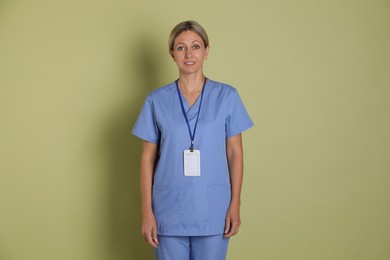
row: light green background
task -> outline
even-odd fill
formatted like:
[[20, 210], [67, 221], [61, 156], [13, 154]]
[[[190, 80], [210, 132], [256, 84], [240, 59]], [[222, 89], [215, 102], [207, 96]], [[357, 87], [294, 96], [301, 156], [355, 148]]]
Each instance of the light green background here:
[[242, 198], [242, 226], [238, 235], [231, 240], [228, 256], [230, 260], [389, 260], [390, 254], [390, 2], [386, 0], [276, 1], [254, 0], [232, 1], [215, 0], [185, 1], [126, 1], [122, 0], [100, 1], [87, 0], [53, 1], [2, 1], [0, 6], [0, 260], [136, 260], [153, 259], [153, 250], [144, 243], [140, 233], [139, 163], [141, 143], [129, 133], [147, 93], [176, 79], [177, 70], [167, 53], [167, 35], [174, 24], [187, 19], [196, 19], [209, 31], [211, 50], [205, 68], [206, 75], [212, 79], [225, 82], [237, 87], [256, 125], [244, 134], [245, 156], [245, 177]]

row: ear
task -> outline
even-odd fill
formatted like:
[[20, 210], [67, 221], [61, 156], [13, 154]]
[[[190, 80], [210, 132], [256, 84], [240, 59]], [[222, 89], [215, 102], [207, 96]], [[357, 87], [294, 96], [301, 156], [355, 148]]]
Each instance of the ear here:
[[169, 50], [169, 53], [173, 60], [175, 61], [175, 59], [173, 51]]
[[205, 58], [207, 61], [207, 59], [209, 52], [210, 46], [209, 44], [206, 48], [206, 53]]

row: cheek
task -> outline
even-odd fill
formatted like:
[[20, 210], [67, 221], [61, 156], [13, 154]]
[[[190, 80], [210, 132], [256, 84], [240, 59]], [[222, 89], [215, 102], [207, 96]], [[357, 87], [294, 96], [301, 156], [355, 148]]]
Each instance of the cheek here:
[[200, 57], [200, 60], [204, 61], [206, 59], [207, 55], [205, 54], [201, 54], [203, 55], [200, 55], [199, 59]]
[[177, 63], [180, 59], [178, 55], [176, 54], [174, 54], [171, 56], [173, 60]]
[[173, 55], [176, 60], [181, 59], [185, 56], [184, 55], [182, 52], [175, 52], [174, 55]]

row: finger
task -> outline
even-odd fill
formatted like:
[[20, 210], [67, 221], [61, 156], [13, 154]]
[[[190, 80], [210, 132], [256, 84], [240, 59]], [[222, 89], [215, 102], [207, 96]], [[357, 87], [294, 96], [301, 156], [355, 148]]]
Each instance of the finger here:
[[231, 227], [231, 223], [230, 218], [227, 218], [225, 222], [225, 228], [224, 232], [226, 235], [229, 231]]
[[151, 229], [149, 232], [145, 233], [146, 239], [147, 242], [152, 246], [156, 248], [157, 248], [157, 246], [153, 239], [153, 232]]
[[230, 219], [226, 221], [226, 225], [225, 232], [224, 236], [226, 237], [230, 237], [231, 236], [230, 234], [232, 230], [233, 227]]
[[155, 248], [157, 248], [157, 245], [154, 241], [152, 235], [149, 235], [147, 238], [148, 243]]
[[227, 237], [225, 238], [232, 237], [234, 235], [234, 231], [232, 230], [231, 230], [223, 236]]
[[236, 233], [237, 235], [239, 225], [238, 222], [234, 222], [234, 220], [231, 224], [231, 227], [228, 233], [224, 235], [226, 236], [224, 237], [230, 237], [235, 235]]
[[152, 232], [153, 240], [157, 246], [159, 243], [158, 237], [157, 233], [156, 228], [153, 228]]

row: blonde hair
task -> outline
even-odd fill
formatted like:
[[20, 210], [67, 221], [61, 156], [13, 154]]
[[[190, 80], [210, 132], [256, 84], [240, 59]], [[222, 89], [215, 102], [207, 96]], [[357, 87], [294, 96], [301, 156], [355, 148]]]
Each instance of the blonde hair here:
[[194, 32], [203, 40], [205, 47], [208, 47], [209, 43], [208, 35], [207, 34], [205, 30], [200, 24], [195, 21], [191, 20], [188, 21], [185, 21], [178, 24], [173, 28], [169, 36], [168, 44], [169, 46], [169, 50], [173, 51], [175, 38], [176, 39], [182, 32], [190, 30]]

